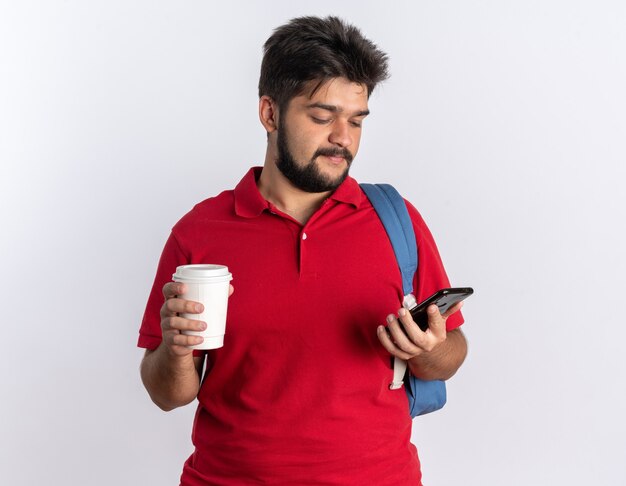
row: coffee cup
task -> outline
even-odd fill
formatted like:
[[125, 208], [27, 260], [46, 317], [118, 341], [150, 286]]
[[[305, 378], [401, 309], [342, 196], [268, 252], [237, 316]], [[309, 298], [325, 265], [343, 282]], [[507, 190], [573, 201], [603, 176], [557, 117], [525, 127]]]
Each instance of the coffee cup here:
[[203, 337], [204, 341], [199, 344], [190, 346], [191, 349], [203, 350], [219, 348], [223, 346], [225, 332], [227, 308], [229, 292], [229, 283], [233, 278], [227, 266], [211, 264], [193, 264], [178, 266], [173, 276], [173, 281], [184, 283], [187, 288], [186, 292], [179, 296], [183, 299], [201, 303], [205, 307], [201, 314], [181, 314], [183, 318], [204, 321], [208, 327], [203, 331], [182, 331], [183, 334]]

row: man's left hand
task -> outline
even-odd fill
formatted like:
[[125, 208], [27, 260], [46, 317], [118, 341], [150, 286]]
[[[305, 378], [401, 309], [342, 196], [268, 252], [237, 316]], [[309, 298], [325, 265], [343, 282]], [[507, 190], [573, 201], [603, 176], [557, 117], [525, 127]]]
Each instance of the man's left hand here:
[[440, 313], [438, 307], [434, 304], [427, 308], [428, 326], [427, 331], [422, 331], [414, 321], [409, 311], [403, 308], [399, 310], [397, 315], [390, 314], [387, 318], [387, 326], [378, 326], [377, 333], [380, 342], [391, 355], [407, 361], [415, 357], [431, 351], [446, 340], [447, 335], [446, 328], [446, 321], [448, 317], [461, 309], [463, 303], [459, 302], [444, 313]]

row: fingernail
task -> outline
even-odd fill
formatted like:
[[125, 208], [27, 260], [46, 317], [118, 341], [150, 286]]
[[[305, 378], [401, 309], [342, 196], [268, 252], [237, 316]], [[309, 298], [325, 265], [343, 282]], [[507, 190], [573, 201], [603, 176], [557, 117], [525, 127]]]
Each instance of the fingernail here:
[[387, 316], [386, 320], [388, 323], [392, 323], [394, 319], [395, 318], [391, 315]]
[[401, 308], [399, 311], [399, 316], [405, 317], [403, 316], [405, 316], [407, 311], [405, 310], [407, 309]]
[[382, 325], [377, 327], [377, 333], [379, 334], [383, 332], [384, 332], [384, 325], [383, 327]]
[[207, 324], [203, 322], [201, 322], [199, 326], [202, 331], [206, 330], [207, 326]]
[[195, 305], [195, 309], [198, 313], [202, 312], [203, 308], [202, 304], [197, 304]]

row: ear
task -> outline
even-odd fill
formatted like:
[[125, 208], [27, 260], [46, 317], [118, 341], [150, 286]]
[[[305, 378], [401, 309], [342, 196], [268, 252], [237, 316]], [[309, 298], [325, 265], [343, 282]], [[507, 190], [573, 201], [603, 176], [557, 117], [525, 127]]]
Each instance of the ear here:
[[259, 103], [259, 117], [261, 122], [268, 134], [273, 132], [277, 129], [278, 117], [278, 110], [276, 105], [274, 101], [268, 96], [265, 95], [260, 98]]

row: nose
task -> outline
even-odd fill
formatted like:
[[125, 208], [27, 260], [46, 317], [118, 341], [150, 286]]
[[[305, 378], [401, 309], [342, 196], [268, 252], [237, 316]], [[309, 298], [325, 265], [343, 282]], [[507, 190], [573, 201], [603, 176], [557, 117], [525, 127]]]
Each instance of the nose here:
[[348, 147], [353, 143], [353, 139], [350, 130], [349, 123], [346, 121], [338, 119], [333, 123], [331, 132], [329, 136], [329, 140], [332, 144], [337, 145], [344, 148]]

